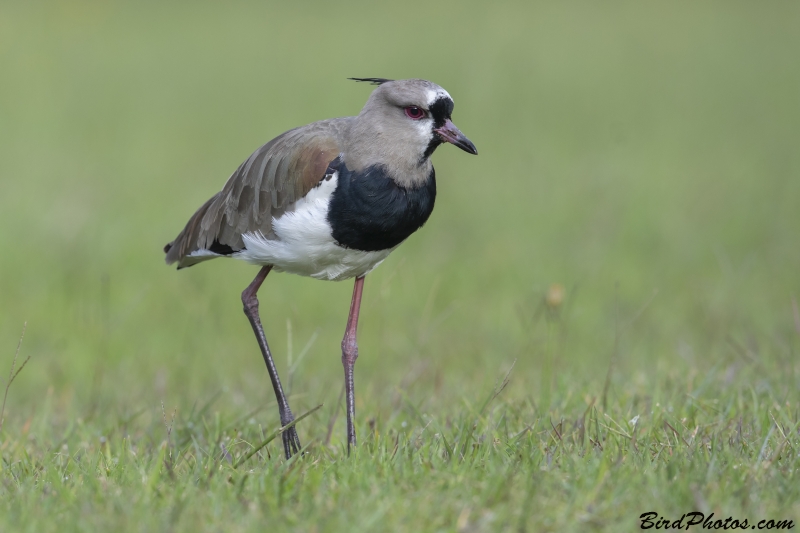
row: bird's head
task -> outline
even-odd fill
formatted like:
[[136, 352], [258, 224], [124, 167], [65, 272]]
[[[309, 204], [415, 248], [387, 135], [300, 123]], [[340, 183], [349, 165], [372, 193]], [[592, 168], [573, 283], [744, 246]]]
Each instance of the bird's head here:
[[477, 154], [476, 146], [453, 124], [451, 119], [454, 103], [449, 93], [437, 84], [422, 79], [390, 80], [375, 78], [352, 78], [358, 81], [368, 81], [377, 85], [354, 123], [350, 137], [350, 149], [355, 153], [346, 155], [357, 167], [378, 163], [386, 164], [399, 181], [426, 179], [430, 169], [429, 157], [440, 144], [450, 143], [471, 154]]

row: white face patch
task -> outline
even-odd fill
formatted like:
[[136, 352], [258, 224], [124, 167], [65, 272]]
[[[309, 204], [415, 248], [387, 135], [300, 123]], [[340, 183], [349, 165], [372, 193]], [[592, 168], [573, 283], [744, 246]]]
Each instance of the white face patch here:
[[414, 125], [418, 131], [420, 136], [423, 138], [426, 144], [430, 141], [433, 135], [432, 126], [433, 121], [431, 117], [427, 117], [427, 118], [420, 120], [414, 122]]
[[427, 92], [428, 101], [427, 103], [429, 108], [437, 100], [445, 97], [451, 100], [452, 99], [448, 92], [439, 86], [437, 89], [429, 89]]
[[243, 234], [245, 249], [233, 256], [258, 265], [273, 265], [275, 270], [329, 280], [342, 280], [366, 274], [386, 258], [393, 249], [368, 252], [341, 247], [335, 242], [327, 216], [330, 199], [338, 183], [338, 172], [324, 181], [296, 203], [293, 210], [285, 213], [280, 218], [273, 218], [272, 227], [278, 239], [268, 239], [259, 232]]

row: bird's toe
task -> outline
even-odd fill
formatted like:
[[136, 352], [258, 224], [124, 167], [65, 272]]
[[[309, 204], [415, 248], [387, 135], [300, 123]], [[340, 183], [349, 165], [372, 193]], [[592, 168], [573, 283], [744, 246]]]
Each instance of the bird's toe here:
[[282, 438], [285, 452], [287, 460], [296, 454], [299, 453], [302, 447], [299, 440], [295, 427], [293, 427], [288, 430], [282, 434]]

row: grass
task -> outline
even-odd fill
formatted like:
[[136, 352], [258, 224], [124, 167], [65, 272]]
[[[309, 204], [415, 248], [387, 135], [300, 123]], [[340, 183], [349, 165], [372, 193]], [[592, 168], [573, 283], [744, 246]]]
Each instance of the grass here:
[[[541, 3], [265, 4], [0, 3], [0, 368], [3, 377], [31, 357], [10, 385], [0, 435], [0, 530], [7, 531], [545, 531], [633, 531], [646, 511], [674, 520], [695, 510], [721, 518], [800, 521], [798, 466], [800, 447], [800, 275], [800, 102], [798, 7], [793, 3]], [[260, 293], [262, 318], [295, 414], [314, 411], [296, 425], [307, 455], [286, 462], [275, 435], [279, 422], [269, 381], [238, 297], [255, 273], [251, 266], [220, 260], [179, 272], [163, 267], [161, 248], [254, 148], [285, 129], [320, 118], [357, 113], [369, 88], [344, 80], [349, 76], [424, 77], [442, 84], [455, 98], [454, 122], [476, 143], [478, 158], [444, 147], [435, 154], [439, 194], [432, 219], [366, 280], [356, 370], [357, 449], [347, 458], [341, 404], [342, 370], [338, 351], [352, 287], [282, 275], [270, 276]]]
[[[157, 415], [147, 424], [131, 415], [107, 422], [77, 420], [61, 433], [43, 435], [45, 442], [24, 438], [7, 443], [3, 456], [16, 458], [3, 466], [7, 493], [14, 496], [5, 518], [17, 530], [48, 531], [67, 523], [77, 530], [194, 530], [246, 531], [278, 523], [281, 528], [302, 531], [349, 529], [391, 531], [424, 530], [538, 530], [635, 529], [639, 514], [651, 511], [676, 519], [691, 510], [743, 519], [795, 519], [798, 490], [794, 472], [797, 466], [796, 410], [785, 401], [788, 390], [779, 392], [752, 386], [744, 379], [709, 378], [690, 394], [670, 375], [652, 382], [653, 391], [635, 386], [604, 410], [580, 397], [580, 387], [560, 386], [556, 405], [544, 412], [531, 400], [481, 399], [426, 409], [398, 393], [398, 408], [386, 417], [358, 425], [363, 442], [348, 459], [341, 443], [329, 447], [319, 442], [327, 419], [335, 415], [330, 407], [304, 426], [307, 440], [315, 425], [320, 436], [310, 444], [305, 457], [283, 461], [279, 442], [247, 460], [246, 455], [265, 433], [249, 412], [238, 418], [215, 412], [211, 401], [166, 424]], [[35, 421], [49, 428], [50, 420]]]

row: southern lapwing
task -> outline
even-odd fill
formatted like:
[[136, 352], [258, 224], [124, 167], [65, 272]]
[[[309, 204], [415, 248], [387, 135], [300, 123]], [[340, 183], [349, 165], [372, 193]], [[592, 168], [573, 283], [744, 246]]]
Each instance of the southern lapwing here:
[[[450, 121], [454, 103], [447, 91], [430, 81], [415, 79], [350, 78], [377, 85], [358, 116], [324, 120], [287, 131], [256, 150], [230, 177], [222, 190], [200, 207], [174, 241], [165, 246], [166, 262], [184, 268], [209, 259], [226, 256], [243, 260], [262, 267], [251, 284], [242, 293], [243, 308], [255, 333], [274, 388], [282, 426], [294, 420], [282, 387], [259, 317], [257, 292], [271, 269], [326, 280], [356, 279], [349, 314], [341, 347], [345, 378], [348, 450], [357, 443], [354, 426], [354, 364], [358, 355], [356, 333], [364, 277], [427, 221], [433, 209], [436, 193], [435, 172], [429, 157], [440, 144], [448, 142], [471, 154], [478, 154], [475, 145]], [[282, 434], [286, 458], [302, 449], [294, 426]]]

